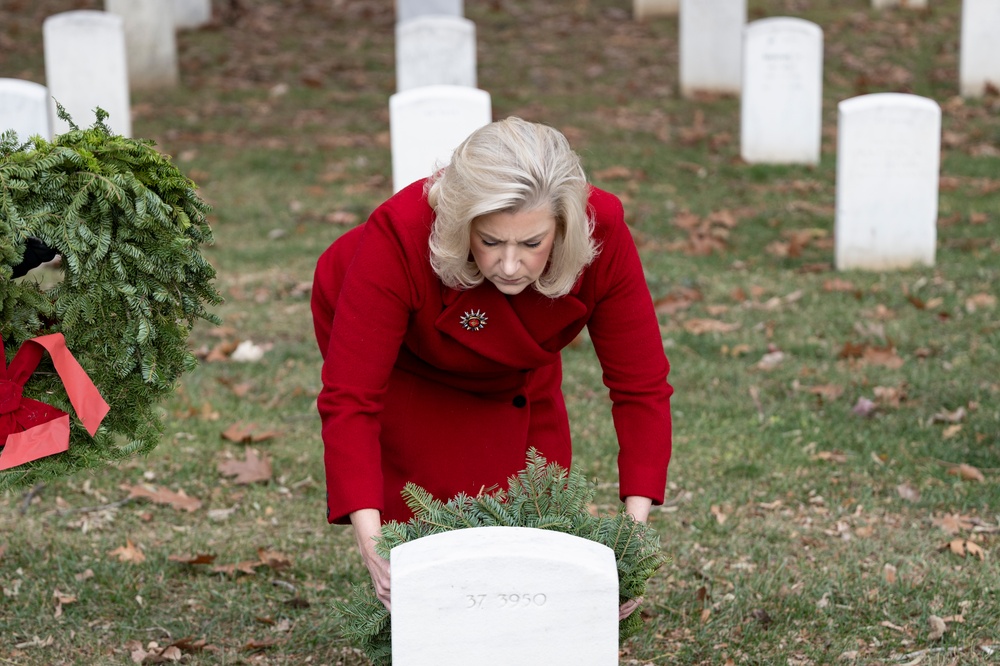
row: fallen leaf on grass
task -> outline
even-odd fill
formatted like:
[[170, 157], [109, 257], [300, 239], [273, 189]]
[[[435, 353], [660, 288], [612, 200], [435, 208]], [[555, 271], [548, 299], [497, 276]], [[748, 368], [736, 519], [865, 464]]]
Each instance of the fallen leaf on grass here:
[[963, 480], [983, 482], [985, 479], [984, 475], [977, 467], [963, 463], [949, 469], [948, 474], [959, 476]]
[[707, 333], [728, 333], [736, 330], [741, 326], [737, 323], [728, 323], [720, 320], [706, 319], [689, 319], [683, 323], [683, 328], [688, 332], [695, 335], [699, 335]]
[[947, 626], [943, 619], [935, 615], [929, 615], [928, 620], [929, 632], [927, 636], [927, 640], [934, 641], [939, 640], [947, 630]]
[[837, 463], [847, 463], [847, 457], [845, 453], [838, 451], [820, 451], [811, 458], [814, 460], [820, 460]]
[[877, 386], [872, 389], [877, 402], [880, 406], [895, 407], [899, 407], [901, 402], [907, 398], [905, 386], [893, 387]]
[[235, 476], [234, 482], [241, 485], [247, 485], [252, 483], [269, 481], [272, 477], [272, 470], [270, 460], [266, 456], [261, 458], [255, 449], [250, 448], [246, 449], [246, 458], [242, 461], [235, 459], [227, 460], [218, 464], [218, 471], [225, 476]]
[[815, 395], [828, 400], [835, 400], [843, 394], [843, 388], [839, 386], [830, 384], [805, 387], [800, 385], [798, 380], [794, 380], [792, 387], [794, 391], [800, 391]]
[[785, 359], [785, 354], [781, 351], [774, 351], [764, 355], [756, 365], [758, 369], [766, 371], [777, 368]]
[[77, 601], [77, 597], [72, 595], [64, 594], [57, 589], [53, 591], [53, 596], [56, 606], [54, 614], [54, 618], [59, 618], [62, 614], [63, 605], [73, 603]]
[[853, 282], [837, 278], [827, 280], [823, 282], [823, 290], [827, 292], [854, 292], [858, 291]]
[[159, 504], [168, 505], [178, 510], [193, 512], [201, 508], [202, 502], [196, 498], [188, 496], [183, 490], [175, 492], [162, 488], [144, 485], [132, 486], [124, 485], [120, 488], [129, 491], [129, 498], [144, 498]]
[[943, 410], [934, 415], [931, 420], [932, 423], [945, 423], [956, 424], [962, 422], [966, 415], [966, 411], [964, 407], [960, 407], [953, 411]]
[[985, 293], [978, 293], [966, 299], [965, 304], [966, 311], [971, 314], [975, 312], [980, 308], [992, 309], [996, 306], [997, 300], [993, 295]]
[[669, 315], [688, 308], [694, 303], [701, 300], [702, 296], [701, 292], [695, 289], [685, 288], [681, 288], [667, 294], [667, 295], [658, 299], [654, 303], [655, 311], [659, 314], [665, 314]]
[[889, 347], [867, 347], [863, 353], [862, 358], [863, 362], [869, 365], [873, 365], [882, 366], [891, 369], [898, 369], [904, 364], [904, 360], [896, 354], [895, 348]]
[[221, 434], [221, 438], [237, 443], [252, 443], [269, 440], [279, 435], [277, 431], [259, 428], [256, 423], [247, 423], [243, 421], [237, 421], [225, 429]]
[[268, 567], [273, 570], [276, 571], [292, 567], [292, 563], [290, 557], [277, 551], [268, 550], [263, 548], [258, 548], [258, 554], [261, 564]]
[[199, 554], [193, 556], [185, 554], [186, 555], [172, 555], [168, 556], [168, 560], [191, 565], [204, 565], [211, 564], [216, 560], [216, 555], [212, 554]]
[[908, 483], [897, 485], [897, 494], [903, 499], [911, 502], [915, 502], [919, 501], [920, 497], [919, 491]]
[[263, 566], [263, 563], [259, 561], [244, 561], [235, 563], [223, 565], [218, 565], [212, 568], [212, 573], [224, 573], [231, 577], [235, 577], [237, 573], [244, 573], [250, 575], [255, 575], [257, 567]]
[[145, 556], [140, 549], [133, 544], [130, 539], [126, 539], [126, 545], [110, 551], [107, 553], [115, 557], [120, 561], [135, 564], [141, 563], [145, 560]]
[[949, 534], [957, 534], [964, 530], [972, 530], [973, 524], [968, 517], [955, 513], [957, 514], [946, 514], [940, 518], [936, 518], [932, 519], [932, 523], [936, 525]]
[[877, 405], [874, 401], [862, 396], [858, 400], [852, 408], [852, 413], [863, 418], [871, 417], [877, 411]]
[[278, 642], [277, 639], [266, 638], [268, 639], [252, 639], [245, 644], [242, 648], [243, 651], [250, 652], [257, 652], [265, 650], [275, 646]]
[[886, 563], [883, 568], [883, 577], [887, 584], [895, 584], [897, 581], [897, 568], [893, 565], [889, 563]]
[[955, 539], [938, 548], [939, 553], [949, 549], [953, 554], [958, 555], [964, 558], [970, 555], [977, 557], [983, 562], [985, 559], [985, 551], [974, 542], [964, 539]]
[[942, 431], [942, 439], [946, 440], [954, 437], [958, 435], [961, 431], [963, 426], [960, 424], [955, 424], [947, 427]]
[[723, 511], [723, 509], [718, 505], [712, 505], [710, 508], [712, 514], [716, 519], [718, 524], [721, 525], [725, 523], [728, 517]]

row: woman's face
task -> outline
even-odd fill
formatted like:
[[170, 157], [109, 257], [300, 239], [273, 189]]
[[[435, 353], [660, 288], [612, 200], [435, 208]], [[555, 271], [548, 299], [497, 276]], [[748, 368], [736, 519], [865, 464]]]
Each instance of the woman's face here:
[[549, 209], [543, 208], [512, 213], [500, 212], [480, 216], [472, 222], [470, 236], [471, 251], [480, 272], [504, 294], [516, 295], [535, 282], [544, 272], [554, 243], [556, 231], [556, 220]]

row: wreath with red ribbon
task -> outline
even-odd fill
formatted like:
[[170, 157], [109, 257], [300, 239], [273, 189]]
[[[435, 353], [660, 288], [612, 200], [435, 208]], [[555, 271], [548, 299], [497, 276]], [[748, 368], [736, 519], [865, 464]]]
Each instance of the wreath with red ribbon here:
[[[222, 301], [213, 284], [215, 272], [200, 250], [213, 240], [206, 216], [209, 208], [198, 196], [194, 184], [147, 140], [115, 136], [103, 121], [108, 115], [98, 108], [96, 124], [80, 130], [63, 112], [72, 129], [48, 142], [37, 136], [23, 143], [9, 131], [0, 140], [0, 490], [31, 484], [146, 452], [159, 443], [163, 427], [157, 406], [176, 386], [179, 377], [197, 363], [186, 342], [196, 319], [219, 322], [206, 308]], [[57, 256], [58, 268], [30, 269]]]

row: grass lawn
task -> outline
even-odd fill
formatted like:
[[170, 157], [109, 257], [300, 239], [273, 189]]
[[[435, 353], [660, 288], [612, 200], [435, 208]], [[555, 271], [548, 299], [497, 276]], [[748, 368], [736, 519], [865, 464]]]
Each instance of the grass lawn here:
[[[480, 87], [492, 93], [495, 118], [514, 114], [560, 128], [577, 148], [594, 183], [621, 195], [640, 248], [672, 365], [674, 444], [667, 503], [650, 517], [673, 561], [653, 578], [644, 608], [645, 630], [620, 648], [622, 664], [1000, 664], [1000, 94], [968, 101], [957, 97], [960, 1], [932, 0], [929, 10], [872, 10], [866, 0], [749, 0], [750, 19], [788, 15], [812, 20], [825, 29], [824, 155], [818, 167], [748, 165], [739, 160], [739, 103], [728, 97], [682, 100], [678, 94], [676, 18], [633, 22], [628, 0], [496, 0], [465, 3], [477, 27]], [[364, 656], [340, 637], [330, 604], [367, 577], [348, 530], [325, 524], [322, 452], [315, 401], [321, 383], [308, 303], [312, 269], [321, 250], [391, 194], [387, 97], [394, 92], [393, 3], [370, 0], [217, 1], [213, 27], [178, 35], [182, 87], [133, 95], [134, 135], [150, 138], [199, 184], [218, 243], [207, 254], [219, 273], [222, 327], [196, 326], [190, 344], [205, 359], [163, 406], [166, 428], [161, 445], [148, 457], [0, 497], [0, 665], [117, 664], [177, 658], [188, 664], [366, 664]], [[889, 273], [835, 272], [832, 266], [837, 101], [883, 90], [933, 97], [944, 109], [937, 266]], [[600, 509], [616, 510], [616, 444], [606, 392], [588, 339], [563, 354], [577, 467], [598, 484]], [[58, 10], [103, 7], [97, 0], [6, 2], [0, 37], [0, 75], [44, 82], [40, 21]], [[270, 463], [270, 480], [245, 484], [222, 470], [249, 457]], [[228, 361], [225, 352], [247, 340], [265, 350], [257, 362]]]

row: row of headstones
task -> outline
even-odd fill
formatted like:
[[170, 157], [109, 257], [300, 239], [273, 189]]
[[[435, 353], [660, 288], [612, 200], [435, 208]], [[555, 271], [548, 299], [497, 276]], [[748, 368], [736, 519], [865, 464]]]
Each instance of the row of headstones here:
[[[680, 77], [682, 94], [689, 95], [702, 91], [739, 93], [741, 81], [742, 32], [746, 21], [746, 0], [634, 0], [634, 13], [637, 18], [662, 13], [679, 13]], [[989, 85], [1000, 87], [1000, 60], [996, 44], [1000, 36], [1000, 3], [996, 0], [963, 0], [960, 37], [959, 78], [961, 94], [965, 96], [982, 96]], [[926, 7], [926, 0], [873, 0], [873, 7], [884, 7], [903, 4], [912, 7]]]
[[389, 97], [392, 174], [394, 192], [427, 175], [436, 167], [447, 163], [454, 148], [471, 133], [492, 120], [491, 95], [477, 88], [476, 36], [474, 23], [465, 18], [463, 0], [396, 0], [396, 68], [397, 92]]
[[56, 102], [60, 103], [80, 126], [89, 125], [95, 108], [99, 106], [109, 113], [108, 124], [117, 133], [131, 137], [130, 89], [173, 87], [178, 81], [175, 30], [201, 27], [211, 20], [211, 0], [105, 0], [105, 11], [83, 10], [65, 12], [50, 16], [43, 22], [43, 35], [46, 85], [15, 79], [0, 79], [0, 131], [14, 129], [22, 142], [35, 133], [47, 139], [70, 128], [56, 116]]

